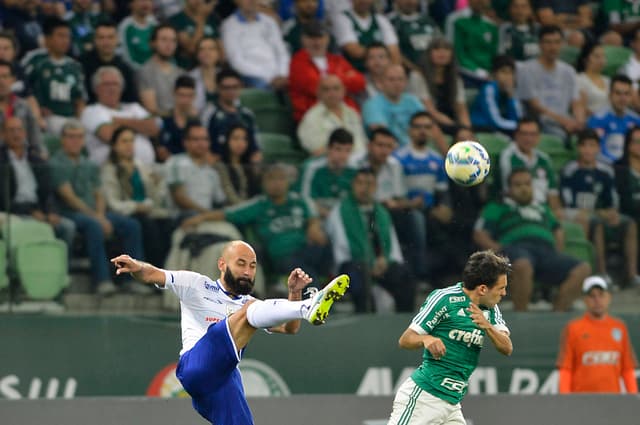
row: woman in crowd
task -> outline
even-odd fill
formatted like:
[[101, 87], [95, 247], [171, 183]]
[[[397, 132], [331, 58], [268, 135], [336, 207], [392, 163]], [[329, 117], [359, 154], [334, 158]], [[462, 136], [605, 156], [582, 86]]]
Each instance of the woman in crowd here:
[[144, 246], [146, 257], [152, 264], [163, 264], [170, 245], [171, 221], [166, 205], [167, 193], [163, 178], [149, 166], [134, 160], [134, 143], [135, 133], [131, 128], [119, 127], [113, 134], [110, 141], [111, 150], [108, 160], [103, 166], [101, 172], [102, 186], [108, 209], [120, 214], [135, 217], [140, 223], [143, 230]]
[[458, 125], [472, 127], [466, 103], [463, 83], [458, 74], [458, 67], [454, 56], [453, 45], [444, 38], [435, 38], [429, 45], [422, 59], [422, 69], [427, 86], [428, 96], [423, 101], [426, 109], [433, 117], [445, 133], [453, 135]]
[[196, 92], [195, 107], [200, 114], [206, 105], [206, 104], [213, 101], [217, 93], [216, 76], [222, 59], [217, 40], [211, 37], [205, 36], [199, 41], [196, 48], [196, 56], [198, 65], [188, 74], [196, 80]]
[[236, 124], [230, 128], [225, 137], [225, 142], [222, 147], [222, 151], [221, 160], [216, 162], [214, 166], [218, 173], [227, 199], [230, 205], [236, 204], [246, 200], [259, 192], [259, 173], [256, 171], [260, 164], [254, 164], [250, 162], [248, 132], [247, 128], [240, 124]]
[[609, 106], [609, 93], [610, 79], [602, 74], [606, 61], [604, 50], [600, 44], [594, 43], [588, 43], [583, 48], [577, 60], [576, 69], [578, 73], [577, 78], [577, 82], [581, 97], [589, 116]]

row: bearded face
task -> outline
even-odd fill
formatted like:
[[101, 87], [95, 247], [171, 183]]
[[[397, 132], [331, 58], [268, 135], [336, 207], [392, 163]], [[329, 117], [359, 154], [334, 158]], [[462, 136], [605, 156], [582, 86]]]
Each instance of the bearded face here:
[[255, 283], [255, 279], [251, 279], [246, 277], [235, 277], [231, 271], [230, 267], [227, 267], [224, 276], [224, 281], [229, 291], [236, 295], [247, 295], [251, 293], [253, 289]]

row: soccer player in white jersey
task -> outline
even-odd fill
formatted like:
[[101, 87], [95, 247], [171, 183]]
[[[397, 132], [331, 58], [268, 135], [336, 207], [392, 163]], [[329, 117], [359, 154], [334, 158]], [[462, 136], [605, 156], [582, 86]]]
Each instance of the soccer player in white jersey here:
[[249, 295], [253, 289], [257, 263], [255, 251], [244, 241], [232, 241], [225, 246], [217, 263], [221, 274], [219, 279], [214, 281], [205, 276], [189, 271], [166, 271], [123, 254], [112, 259], [118, 274], [129, 273], [139, 281], [173, 291], [180, 299], [181, 313], [182, 347], [176, 373], [185, 390], [191, 395], [194, 409], [214, 425], [253, 425], [253, 419], [245, 397], [241, 377], [237, 367], [245, 348], [257, 329], [262, 328], [272, 332], [295, 333], [299, 330], [300, 320], [304, 319], [315, 325], [323, 324], [333, 303], [344, 295], [349, 285], [349, 276], [341, 275], [306, 300], [302, 300], [302, 290], [313, 280], [300, 268], [293, 269], [288, 278], [289, 299], [272, 299], [261, 301]]
[[508, 329], [496, 304], [506, 295], [507, 275], [511, 268], [508, 259], [489, 250], [473, 253], [469, 258], [463, 270], [463, 281], [449, 287], [433, 291], [426, 299], [421, 308], [399, 340], [400, 347], [406, 349], [423, 349], [423, 363], [399, 388], [394, 399], [392, 412], [388, 425], [466, 425], [459, 402], [467, 391], [469, 377], [476, 367], [484, 339], [488, 337], [499, 352], [509, 356], [513, 349]]

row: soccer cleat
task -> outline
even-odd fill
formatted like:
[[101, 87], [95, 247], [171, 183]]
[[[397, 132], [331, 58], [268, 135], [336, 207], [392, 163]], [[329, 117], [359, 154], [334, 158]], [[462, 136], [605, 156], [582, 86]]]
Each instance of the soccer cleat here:
[[313, 296], [306, 318], [312, 325], [320, 325], [324, 324], [333, 303], [341, 298], [348, 289], [350, 280], [348, 275], [343, 274], [334, 279], [321, 290], [317, 291]]

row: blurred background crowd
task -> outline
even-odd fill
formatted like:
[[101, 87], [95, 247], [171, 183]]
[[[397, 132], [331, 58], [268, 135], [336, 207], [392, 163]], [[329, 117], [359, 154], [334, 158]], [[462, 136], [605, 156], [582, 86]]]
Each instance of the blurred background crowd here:
[[[258, 295], [276, 295], [284, 290], [281, 277], [293, 267], [302, 267], [319, 282], [339, 272], [352, 276], [351, 301], [356, 312], [415, 311], [418, 293], [456, 282], [468, 255], [480, 247], [508, 253], [513, 263], [512, 307], [522, 312], [539, 299], [558, 311], [571, 309], [586, 275], [599, 274], [618, 289], [638, 286], [638, 226], [640, 211], [640, 2], [617, 0], [251, 0], [1, 0], [0, 5], [0, 195], [4, 241], [1, 249], [0, 296], [16, 299], [57, 299], [75, 290], [105, 297], [118, 292], [156, 297], [148, 288], [115, 278], [107, 259], [121, 251], [159, 266], [193, 269], [200, 260], [217, 270], [210, 249], [239, 236], [256, 245], [262, 265]], [[469, 189], [450, 184], [442, 165], [449, 145], [459, 140], [478, 140], [492, 157], [492, 174], [484, 184]], [[88, 277], [86, 286], [69, 285], [69, 274], [79, 270]]]

